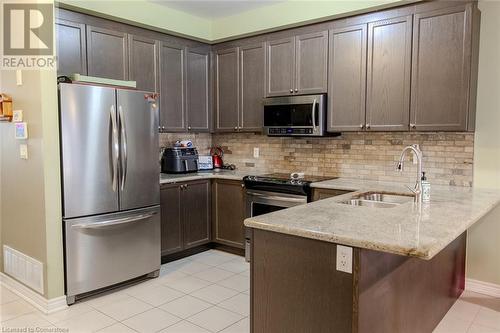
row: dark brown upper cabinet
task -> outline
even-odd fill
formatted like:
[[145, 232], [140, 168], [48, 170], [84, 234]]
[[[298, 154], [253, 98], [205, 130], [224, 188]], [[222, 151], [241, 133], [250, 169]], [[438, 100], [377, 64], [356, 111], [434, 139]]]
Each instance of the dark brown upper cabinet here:
[[407, 131], [409, 127], [411, 54], [412, 32], [412, 15], [368, 23], [367, 81], [366, 102], [366, 129], [378, 131]]
[[243, 249], [245, 240], [244, 220], [246, 216], [246, 204], [244, 184], [240, 181], [216, 179], [212, 185], [212, 193], [213, 197], [212, 204], [212, 233], [214, 242]]
[[294, 93], [303, 94], [327, 93], [327, 74], [328, 52], [328, 30], [315, 33], [307, 34], [296, 36], [295, 41], [296, 53], [295, 60], [295, 80]]
[[[470, 103], [476, 91], [471, 92], [470, 88], [472, 53], [473, 10], [477, 10], [472, 3], [463, 3], [456, 6], [415, 14], [414, 19], [411, 105], [411, 130], [430, 131], [463, 131], [468, 129], [469, 112], [473, 112], [475, 103]], [[474, 38], [479, 37], [475, 33]]]
[[328, 94], [328, 103], [327, 130], [332, 132], [347, 131], [359, 131], [364, 129], [365, 123], [366, 74], [367, 32], [367, 24], [357, 25], [333, 29], [329, 31], [329, 58], [328, 73], [329, 77]]
[[128, 70], [129, 80], [136, 81], [136, 85], [137, 89], [150, 92], [158, 92], [158, 58], [159, 42], [155, 40], [134, 35], [129, 35], [128, 43], [129, 49], [129, 66]]
[[78, 23], [60, 19], [56, 19], [57, 61], [57, 71], [58, 75], [69, 75], [77, 73], [83, 75], [87, 75], [87, 57], [85, 24]]
[[249, 131], [257, 132], [262, 130], [263, 116], [263, 104], [265, 80], [265, 47], [264, 43], [254, 44], [215, 51], [215, 130], [219, 132]]
[[293, 37], [267, 42], [266, 49], [267, 58], [266, 73], [266, 97], [289, 95], [293, 93], [295, 69], [295, 38]]
[[159, 54], [159, 81], [160, 103], [160, 125], [161, 131], [176, 132], [184, 132], [186, 129], [186, 114], [185, 73], [185, 50], [183, 46], [161, 42]]
[[121, 80], [128, 80], [128, 39], [126, 33], [111, 30], [93, 26], [87, 25], [86, 29], [87, 35], [87, 47], [88, 75], [105, 78]]
[[215, 51], [215, 119], [217, 131], [234, 131], [238, 130], [239, 122], [239, 108], [238, 104], [239, 98], [239, 83], [239, 56], [238, 47]]
[[239, 123], [239, 131], [262, 131], [263, 121], [263, 100], [265, 93], [265, 43], [259, 43], [240, 47], [239, 52], [239, 56], [240, 74], [239, 78], [240, 84], [240, 92], [239, 96], [240, 100]]
[[186, 49], [186, 111], [187, 127], [188, 131], [199, 132], [208, 132], [211, 128], [210, 124], [211, 120], [210, 93], [210, 87], [209, 83], [210, 79], [209, 71], [210, 67], [210, 46], [205, 47], [189, 48]]
[[292, 94], [304, 94], [325, 93], [327, 89], [328, 38], [328, 31], [323, 31], [267, 42], [266, 96], [284, 96]]

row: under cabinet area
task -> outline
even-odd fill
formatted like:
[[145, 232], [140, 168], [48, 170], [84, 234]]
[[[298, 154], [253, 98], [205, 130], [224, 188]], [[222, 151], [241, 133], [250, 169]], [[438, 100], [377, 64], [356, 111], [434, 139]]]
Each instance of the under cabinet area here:
[[245, 241], [244, 221], [246, 214], [246, 201], [244, 184], [240, 181], [215, 179], [212, 185], [212, 226], [213, 241], [217, 243], [243, 249]]
[[211, 206], [211, 195], [210, 180], [200, 180], [181, 183], [167, 184], [162, 185], [160, 190], [161, 202], [161, 252], [162, 256], [179, 252], [190, 248], [209, 243], [211, 240], [210, 236]]

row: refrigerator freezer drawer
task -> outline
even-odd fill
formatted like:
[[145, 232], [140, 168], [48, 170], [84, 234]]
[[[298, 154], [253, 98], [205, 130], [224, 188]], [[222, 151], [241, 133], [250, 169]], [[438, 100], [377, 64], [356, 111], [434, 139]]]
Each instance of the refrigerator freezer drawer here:
[[73, 296], [109, 286], [158, 270], [161, 264], [160, 251], [160, 206], [91, 217], [65, 220], [66, 252], [66, 296]]

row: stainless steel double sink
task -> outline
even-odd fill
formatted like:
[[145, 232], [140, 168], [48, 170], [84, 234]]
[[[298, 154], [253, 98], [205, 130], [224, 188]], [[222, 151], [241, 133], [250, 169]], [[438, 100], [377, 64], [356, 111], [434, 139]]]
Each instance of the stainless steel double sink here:
[[361, 206], [379, 208], [392, 208], [404, 203], [410, 202], [414, 201], [414, 194], [389, 193], [379, 192], [364, 192], [366, 193], [357, 194], [352, 197], [348, 200], [342, 201], [339, 203], [355, 206]]

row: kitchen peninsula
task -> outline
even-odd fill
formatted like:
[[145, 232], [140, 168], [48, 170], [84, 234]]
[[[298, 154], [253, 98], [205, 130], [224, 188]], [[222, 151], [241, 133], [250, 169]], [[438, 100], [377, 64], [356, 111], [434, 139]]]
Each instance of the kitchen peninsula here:
[[464, 290], [465, 278], [466, 230], [500, 203], [500, 192], [480, 189], [437, 186], [433, 187], [431, 203], [416, 204], [411, 200], [387, 207], [355, 206], [348, 204], [352, 198], [358, 198], [366, 193], [387, 193], [408, 195], [409, 191], [403, 185], [370, 181], [338, 179], [311, 184], [317, 189], [350, 190], [350, 193], [245, 220], [245, 226], [252, 228], [251, 292], [252, 332], [431, 332]]

